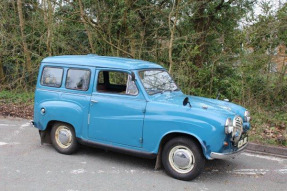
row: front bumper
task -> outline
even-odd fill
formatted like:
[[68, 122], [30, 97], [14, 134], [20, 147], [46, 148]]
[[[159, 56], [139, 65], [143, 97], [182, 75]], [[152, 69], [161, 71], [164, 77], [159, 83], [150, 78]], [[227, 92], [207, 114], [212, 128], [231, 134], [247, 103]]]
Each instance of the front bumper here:
[[225, 153], [219, 153], [211, 152], [210, 157], [213, 159], [226, 159], [233, 158], [240, 154], [246, 147], [249, 144], [247, 143], [239, 149], [233, 152]]

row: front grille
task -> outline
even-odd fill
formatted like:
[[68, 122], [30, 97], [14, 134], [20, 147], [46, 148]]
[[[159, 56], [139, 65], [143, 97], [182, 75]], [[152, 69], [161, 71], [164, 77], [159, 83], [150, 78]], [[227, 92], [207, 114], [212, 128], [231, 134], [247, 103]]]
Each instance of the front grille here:
[[235, 128], [238, 129], [242, 129], [243, 127], [243, 121], [241, 117], [237, 116], [236, 116], [234, 120], [235, 122]]
[[241, 117], [239, 116], [235, 116], [235, 118], [233, 120], [233, 127], [234, 127], [232, 135], [232, 140], [234, 144], [237, 144], [240, 139], [241, 136], [243, 131], [243, 121]]

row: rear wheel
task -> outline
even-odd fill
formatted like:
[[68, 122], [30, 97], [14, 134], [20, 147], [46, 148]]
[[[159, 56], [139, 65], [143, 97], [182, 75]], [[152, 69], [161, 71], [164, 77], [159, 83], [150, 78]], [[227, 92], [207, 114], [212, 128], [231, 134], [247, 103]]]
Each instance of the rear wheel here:
[[55, 123], [52, 128], [51, 133], [51, 140], [54, 147], [57, 151], [63, 154], [70, 154], [74, 153], [77, 149], [78, 148], [78, 144], [76, 138], [74, 129], [71, 125], [64, 123]]
[[185, 137], [178, 137], [172, 139], [165, 144], [162, 155], [162, 162], [167, 174], [177, 179], [184, 180], [191, 180], [195, 178], [203, 171], [205, 163], [205, 158], [203, 155], [200, 146], [190, 139]]

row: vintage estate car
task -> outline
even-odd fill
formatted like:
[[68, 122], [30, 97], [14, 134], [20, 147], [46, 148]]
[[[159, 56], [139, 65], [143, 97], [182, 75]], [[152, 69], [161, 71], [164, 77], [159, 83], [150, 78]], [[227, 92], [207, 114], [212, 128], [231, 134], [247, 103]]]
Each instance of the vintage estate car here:
[[156, 168], [163, 166], [167, 174], [175, 178], [183, 180], [191, 180], [198, 176], [204, 168], [206, 159], [221, 159], [233, 157], [246, 147], [248, 140], [247, 132], [250, 128], [250, 114], [244, 107], [226, 101], [186, 95], [182, 93], [168, 73], [162, 66], [149, 62], [140, 60], [114, 57], [91, 55], [80, 55], [78, 56], [58, 56], [45, 58], [41, 64], [35, 94], [34, 119], [33, 124], [39, 131], [42, 143], [52, 143], [57, 151], [64, 154], [71, 154], [77, 150], [79, 143], [148, 158], [156, 158]]

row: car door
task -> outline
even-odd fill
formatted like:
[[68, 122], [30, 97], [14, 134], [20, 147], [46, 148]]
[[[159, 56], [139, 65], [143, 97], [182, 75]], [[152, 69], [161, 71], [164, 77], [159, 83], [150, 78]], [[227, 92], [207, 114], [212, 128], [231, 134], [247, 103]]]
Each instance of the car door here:
[[112, 143], [137, 147], [142, 147], [142, 132], [144, 116], [146, 105], [146, 100], [137, 87], [136, 82], [132, 81], [131, 76], [128, 72], [102, 69], [97, 72], [95, 91], [92, 94], [91, 99], [90, 114], [89, 137], [93, 139], [103, 141], [107, 143]]

